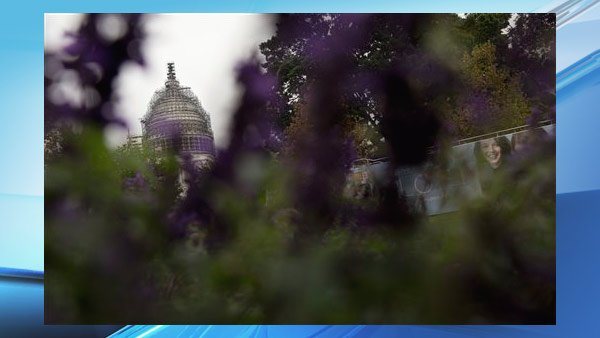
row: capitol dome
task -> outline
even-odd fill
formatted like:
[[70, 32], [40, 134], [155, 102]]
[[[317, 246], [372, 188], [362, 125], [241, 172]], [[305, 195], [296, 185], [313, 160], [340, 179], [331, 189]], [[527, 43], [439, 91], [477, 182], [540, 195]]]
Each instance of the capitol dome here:
[[167, 80], [164, 87], [155, 92], [148, 106], [147, 112], [142, 120], [143, 136], [144, 141], [150, 148], [159, 153], [170, 150], [177, 149], [181, 155], [190, 154], [193, 162], [208, 162], [214, 160], [215, 154], [214, 140], [209, 116], [200, 103], [198, 99], [189, 87], [181, 87], [175, 76], [174, 64], [169, 62], [168, 67]]

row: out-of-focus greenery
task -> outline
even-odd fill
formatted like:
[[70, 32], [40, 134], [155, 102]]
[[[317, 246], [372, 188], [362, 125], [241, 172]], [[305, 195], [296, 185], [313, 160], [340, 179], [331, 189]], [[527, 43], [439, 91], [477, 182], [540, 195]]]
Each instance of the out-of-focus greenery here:
[[[87, 130], [77, 135], [78, 152], [86, 158], [75, 163], [66, 156], [46, 167], [46, 282], [47, 316], [54, 322], [103, 323], [115, 322], [142, 323], [159, 322], [170, 323], [459, 323], [479, 324], [502, 323], [550, 323], [554, 322], [555, 284], [554, 156], [546, 149], [538, 149], [494, 181], [493, 189], [482, 199], [466, 201], [460, 212], [431, 217], [420, 217], [403, 227], [355, 228], [332, 227], [321, 238], [296, 246], [298, 233], [293, 221], [297, 214], [289, 200], [290, 171], [279, 160], [249, 156], [235, 168], [241, 176], [255, 164], [261, 171], [242, 179], [247, 186], [259, 189], [258, 198], [248, 198], [224, 184], [211, 190], [210, 202], [215, 214], [222, 215], [232, 234], [230, 241], [216, 251], [208, 250], [204, 244], [206, 233], [201, 224], [186, 223], [184, 238], [173, 239], [165, 227], [165, 219], [177, 204], [175, 185], [163, 184], [170, 174], [175, 180], [176, 170], [153, 172], [139, 152], [113, 151], [104, 148], [99, 131]], [[143, 181], [125, 187], [120, 172], [134, 180], [137, 173], [143, 173]], [[57, 205], [55, 195], [66, 190], [68, 198]], [[358, 201], [366, 208], [374, 201]]]
[[[338, 48], [315, 44], [317, 73], [307, 91], [306, 102], [297, 102], [297, 109], [306, 113], [290, 117], [279, 148], [270, 144], [275, 129], [270, 129], [269, 114], [277, 103], [271, 94], [275, 81], [253, 65], [240, 68], [239, 80], [245, 89], [234, 117], [230, 145], [218, 155], [212, 168], [200, 173], [189, 169], [186, 157], [126, 145], [114, 150], [107, 147], [102, 137], [106, 127], [111, 123], [112, 82], [123, 59], [140, 55], [130, 53], [138, 32], [136, 16], [125, 16], [130, 28], [123, 39], [110, 46], [96, 33], [99, 15], [92, 15], [79, 33], [73, 58], [62, 60], [62, 66], [75, 71], [83, 82], [97, 90], [102, 104], [79, 109], [61, 106], [46, 97], [45, 228], [45, 323], [181, 323], [239, 324], [243, 323], [354, 324], [550, 324], [555, 323], [555, 148], [551, 137], [514, 156], [494, 176], [482, 198], [461, 200], [460, 211], [431, 217], [409, 211], [394, 182], [392, 170], [363, 200], [343, 194], [351, 150], [373, 151], [356, 141], [364, 137], [374, 137], [393, 165], [422, 163], [426, 157], [442, 169], [450, 153], [442, 146], [434, 158], [426, 154], [438, 139], [436, 116], [444, 112], [441, 105], [428, 106], [421, 101], [429, 83], [438, 81], [419, 72], [405, 74], [389, 67], [367, 74], [377, 80], [370, 93], [360, 99], [380, 115], [386, 139], [368, 135], [376, 128], [364, 130], [351, 127], [346, 108], [357, 108], [344, 102], [347, 87], [329, 75], [357, 74], [357, 65], [349, 61], [344, 47], [353, 48], [364, 29], [350, 30], [350, 22], [372, 22], [366, 31], [383, 41], [389, 38], [381, 35], [389, 26], [416, 33], [429, 18], [419, 16], [420, 25], [411, 25], [413, 17], [347, 16], [339, 18], [346, 28], [331, 40]], [[448, 68], [469, 80], [500, 104], [495, 113], [522, 111], [524, 93], [510, 85], [513, 78], [496, 62], [494, 45], [477, 41], [470, 54], [454, 53], [464, 59], [465, 68]], [[108, 70], [98, 86], [87, 72], [89, 58], [101, 63]], [[306, 24], [328, 25], [326, 16], [312, 22], [301, 16], [281, 20], [293, 27]], [[430, 47], [422, 47], [423, 55], [437, 59]], [[481, 20], [492, 25], [503, 15]], [[456, 16], [437, 16], [451, 22], [460, 21]], [[184, 194], [179, 180], [184, 176], [188, 188]], [[344, 137], [349, 131], [356, 137], [353, 144]], [[280, 70], [294, 71], [291, 62]], [[385, 48], [377, 58], [385, 61]], [[55, 80], [47, 77], [47, 90]], [[465, 45], [474, 42], [463, 35]], [[478, 38], [491, 36], [485, 31]]]

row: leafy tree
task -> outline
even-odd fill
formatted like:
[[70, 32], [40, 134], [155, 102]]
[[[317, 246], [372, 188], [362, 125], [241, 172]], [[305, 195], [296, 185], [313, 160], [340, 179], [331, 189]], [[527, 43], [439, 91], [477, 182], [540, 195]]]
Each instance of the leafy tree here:
[[61, 132], [57, 128], [51, 130], [44, 135], [44, 160], [45, 164], [53, 159], [61, 153], [62, 147], [61, 145], [63, 137]]
[[469, 13], [462, 24], [462, 28], [471, 35], [471, 46], [473, 47], [477, 45], [490, 42], [490, 43], [498, 45], [506, 42], [506, 35], [502, 33], [509, 25], [509, 19], [511, 18], [511, 14], [507, 13]]
[[456, 129], [454, 133], [456, 138], [464, 138], [513, 127], [525, 124], [525, 120], [530, 114], [529, 102], [521, 89], [520, 77], [506, 67], [498, 64], [496, 56], [496, 47], [488, 42], [475, 47], [471, 53], [465, 53], [462, 61], [461, 76], [466, 89], [456, 101], [456, 107], [445, 107], [450, 110], [449, 119], [453, 122]]
[[[264, 65], [268, 72], [278, 79], [277, 92], [283, 100], [283, 104], [277, 108], [276, 114], [281, 127], [286, 128], [292, 123], [298, 107], [306, 103], [308, 89], [311, 84], [322, 75], [316, 64], [326, 67], [326, 62], [320, 57], [329, 50], [335, 47], [338, 54], [343, 54], [350, 64], [345, 74], [340, 74], [340, 98], [344, 111], [342, 125], [346, 134], [353, 139], [355, 144], [363, 144], [358, 150], [359, 156], [384, 155], [382, 136], [379, 131], [381, 119], [381, 101], [376, 92], [381, 89], [379, 84], [370, 82], [371, 74], [401, 67], [404, 71], [414, 73], [415, 85], [420, 92], [425, 94], [425, 88], [438, 81], [434, 77], [440, 75], [432, 65], [439, 61], [425, 55], [419, 51], [419, 46], [431, 36], [430, 30], [444, 31], [443, 27], [456, 22], [460, 18], [455, 14], [425, 15], [396, 15], [386, 14], [364, 15], [314, 14], [295, 14], [282, 16], [275, 36], [260, 45], [261, 50], [267, 59]], [[360, 32], [360, 42], [350, 45], [334, 45], [339, 38], [353, 31]], [[356, 137], [369, 137], [368, 141]], [[459, 56], [462, 50], [454, 53]]]
[[522, 78], [524, 93], [532, 100], [532, 105], [542, 111], [545, 118], [550, 118], [556, 101], [555, 86], [556, 50], [556, 16], [552, 14], [526, 14], [517, 14], [513, 27], [512, 25], [507, 31], [508, 43], [501, 52], [504, 65], [509, 66], [517, 72]]
[[[265, 68], [278, 79], [277, 92], [283, 99], [283, 104], [277, 108], [276, 115], [282, 128], [289, 126], [303, 101], [310, 83], [321, 74], [316, 70], [314, 61], [322, 48], [334, 48], [328, 44], [334, 37], [352, 29], [363, 29], [365, 37], [360, 44], [346, 50], [356, 67], [343, 88], [342, 98], [345, 114], [344, 130], [357, 144], [374, 144], [371, 148], [359, 148], [357, 152], [359, 156], [385, 155], [380, 139], [381, 107], [371, 83], [364, 79], [366, 73], [399, 68], [411, 79], [411, 86], [420, 92], [422, 102], [442, 111], [453, 137], [462, 138], [501, 128], [523, 125], [531, 107], [550, 111], [554, 101], [553, 80], [554, 55], [554, 19], [552, 15], [492, 13], [470, 13], [463, 17], [454, 14], [420, 15], [405, 16], [378, 14], [367, 17], [332, 14], [304, 14], [286, 15], [281, 18], [276, 35], [259, 47], [266, 57]], [[446, 69], [453, 70], [455, 74], [444, 73], [436, 63], [443, 65]]]

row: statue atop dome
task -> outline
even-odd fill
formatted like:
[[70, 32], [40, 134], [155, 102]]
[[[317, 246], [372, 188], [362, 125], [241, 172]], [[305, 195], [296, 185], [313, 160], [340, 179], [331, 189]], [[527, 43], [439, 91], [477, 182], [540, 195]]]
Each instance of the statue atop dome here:
[[164, 85], [168, 88], [173, 87], [179, 87], [179, 82], [177, 81], [173, 62], [167, 63], [168, 67], [167, 80]]

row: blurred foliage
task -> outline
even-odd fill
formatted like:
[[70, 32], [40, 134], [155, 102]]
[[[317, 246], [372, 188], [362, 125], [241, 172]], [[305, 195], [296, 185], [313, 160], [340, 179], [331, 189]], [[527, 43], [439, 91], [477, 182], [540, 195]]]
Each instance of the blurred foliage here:
[[[144, 62], [136, 48], [144, 41], [139, 16], [121, 15], [129, 30], [119, 40], [108, 43], [96, 30], [103, 15], [90, 15], [76, 36], [69, 57], [46, 55], [46, 60], [60, 64], [55, 74], [46, 74], [46, 138], [51, 146], [45, 164], [45, 323], [92, 324], [120, 323], [227, 324], [258, 323], [336, 324], [376, 323], [381, 324], [555, 324], [555, 150], [553, 137], [542, 140], [498, 172], [483, 198], [463, 201], [461, 211], [430, 218], [410, 211], [395, 185], [395, 171], [400, 167], [448, 158], [443, 146], [432, 158], [430, 148], [445, 142], [439, 135], [443, 107], [432, 103], [464, 78], [499, 104], [494, 112], [522, 113], [524, 94], [510, 85], [516, 78], [496, 62], [494, 45], [486, 42], [464, 55], [461, 67], [453, 68], [432, 51], [415, 43], [432, 21], [431, 15], [280, 15], [277, 37], [294, 42], [289, 50], [278, 49], [275, 38], [261, 47], [278, 52], [267, 56], [267, 72], [252, 60], [238, 69], [238, 82], [245, 89], [233, 117], [230, 143], [219, 155], [212, 167], [203, 171], [194, 170], [185, 154], [159, 154], [129, 144], [110, 150], [103, 141], [104, 128], [120, 123], [110, 113], [115, 99], [111, 86], [94, 87], [100, 99], [93, 105], [64, 104], [51, 95], [53, 85], [61, 81], [61, 72], [80, 74], [82, 87], [88, 86], [85, 75], [91, 61], [107, 70], [99, 82], [111, 84], [123, 62]], [[390, 160], [390, 170], [369, 196], [359, 200], [343, 195], [348, 169], [357, 152], [371, 156], [374, 150], [361, 143], [372, 136]], [[281, 95], [285, 88], [305, 88], [285, 129], [281, 127]], [[368, 103], [375, 118], [356, 118], [348, 111], [356, 103]], [[373, 57], [354, 62], [359, 49], [373, 50]], [[306, 65], [309, 61], [311, 77], [296, 76]], [[333, 31], [328, 35], [311, 37], [316, 28]], [[456, 16], [432, 16], [453, 22], [463, 22]], [[394, 48], [387, 51], [373, 46], [380, 43]], [[301, 45], [311, 45], [309, 57], [306, 52]], [[188, 189], [182, 194], [182, 176]]]

